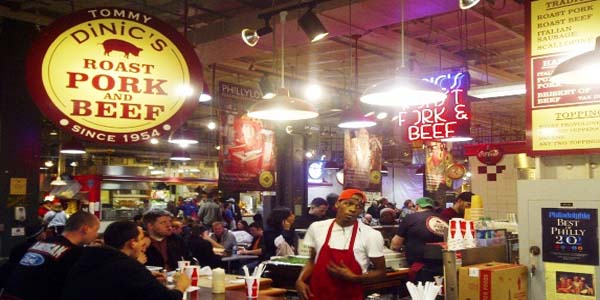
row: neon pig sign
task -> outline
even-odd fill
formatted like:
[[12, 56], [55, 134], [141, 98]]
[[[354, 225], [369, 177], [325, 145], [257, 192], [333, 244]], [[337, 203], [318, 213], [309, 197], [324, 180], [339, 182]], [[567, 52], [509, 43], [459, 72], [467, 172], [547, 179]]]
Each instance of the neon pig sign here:
[[470, 121], [471, 117], [470, 108], [470, 104], [467, 99], [467, 92], [470, 82], [470, 78], [468, 72], [459, 72], [432, 76], [423, 79], [441, 87], [447, 95], [446, 100], [436, 103], [413, 107], [407, 107], [399, 112], [398, 123], [401, 128], [401, 134], [404, 140], [410, 141], [423, 140], [439, 140], [446, 139], [461, 135], [469, 134]]

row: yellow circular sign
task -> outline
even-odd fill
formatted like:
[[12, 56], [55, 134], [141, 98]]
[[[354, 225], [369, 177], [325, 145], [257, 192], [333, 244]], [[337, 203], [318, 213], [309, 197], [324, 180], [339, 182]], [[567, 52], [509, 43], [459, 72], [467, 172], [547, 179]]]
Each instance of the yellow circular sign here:
[[262, 187], [267, 188], [271, 188], [269, 187], [273, 186], [274, 180], [273, 174], [269, 171], [263, 171], [259, 176], [259, 183]]
[[122, 8], [99, 8], [84, 10], [65, 17], [50, 26], [35, 44], [28, 60], [28, 75], [41, 84], [31, 83], [30, 89], [34, 98], [44, 113], [64, 130], [75, 136], [94, 141], [112, 143], [129, 143], [140, 142], [169, 132], [176, 128], [192, 113], [202, 89], [201, 65], [191, 46], [173, 29], [152, 16]]
[[372, 170], [369, 175], [369, 179], [371, 184], [379, 184], [381, 181], [381, 172], [378, 170]]

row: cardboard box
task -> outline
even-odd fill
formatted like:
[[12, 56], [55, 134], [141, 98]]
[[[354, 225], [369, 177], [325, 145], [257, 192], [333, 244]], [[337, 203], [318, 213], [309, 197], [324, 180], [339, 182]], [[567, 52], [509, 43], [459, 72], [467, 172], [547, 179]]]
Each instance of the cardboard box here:
[[528, 279], [526, 266], [494, 262], [461, 267], [459, 268], [459, 300], [527, 300], [527, 293]]

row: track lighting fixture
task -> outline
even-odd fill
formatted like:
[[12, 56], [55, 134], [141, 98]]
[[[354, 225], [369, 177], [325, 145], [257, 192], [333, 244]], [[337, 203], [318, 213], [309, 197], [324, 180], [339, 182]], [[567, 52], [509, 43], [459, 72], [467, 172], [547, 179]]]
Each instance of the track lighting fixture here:
[[257, 30], [249, 29], [247, 28], [242, 30], [241, 34], [243, 40], [248, 46], [252, 47], [256, 46], [260, 38], [261, 37], [272, 32], [273, 32], [273, 30], [269, 23], [269, 18], [264, 18], [265, 22], [265, 25], [261, 28]]
[[311, 7], [304, 15], [298, 19], [298, 24], [309, 38], [310, 42], [314, 42], [318, 41], [322, 39], [330, 33], [327, 30], [320, 21], [318, 17], [313, 13]]

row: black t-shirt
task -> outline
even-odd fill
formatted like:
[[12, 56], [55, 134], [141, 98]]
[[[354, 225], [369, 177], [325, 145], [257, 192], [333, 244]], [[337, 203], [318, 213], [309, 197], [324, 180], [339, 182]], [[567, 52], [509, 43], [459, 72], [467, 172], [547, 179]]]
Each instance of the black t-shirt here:
[[16, 266], [14, 270], [7, 280], [5, 292], [6, 296], [13, 296], [25, 300], [56, 300], [60, 299], [61, 294], [67, 274], [76, 261], [81, 256], [82, 247], [72, 244], [69, 240], [62, 236], [50, 237], [45, 241], [35, 243], [27, 252]]
[[444, 233], [447, 229], [447, 223], [442, 219], [440, 215], [430, 210], [408, 214], [400, 224], [397, 233], [398, 236], [405, 238], [404, 245], [406, 250], [406, 256], [408, 264], [412, 264], [414, 262], [423, 262], [424, 245], [427, 243], [442, 242]]

